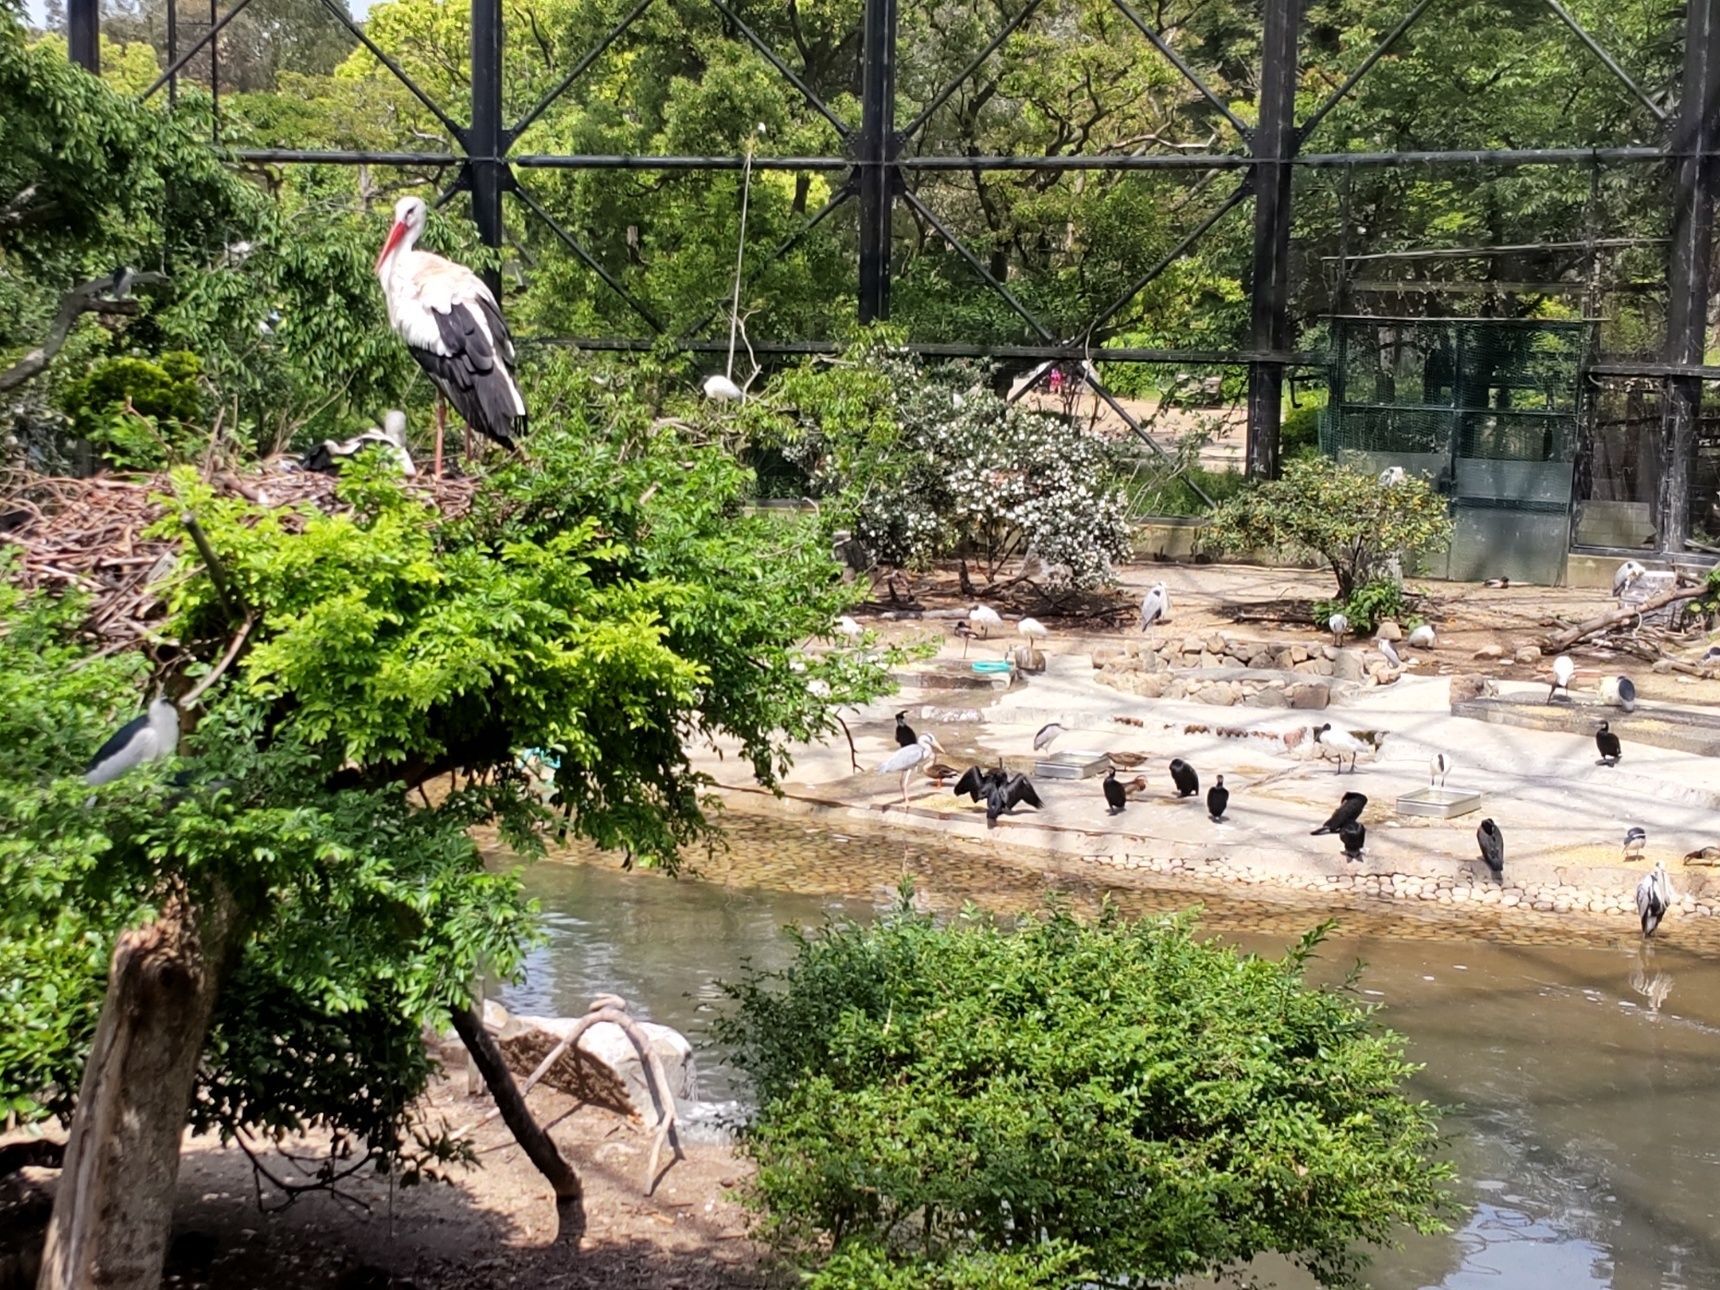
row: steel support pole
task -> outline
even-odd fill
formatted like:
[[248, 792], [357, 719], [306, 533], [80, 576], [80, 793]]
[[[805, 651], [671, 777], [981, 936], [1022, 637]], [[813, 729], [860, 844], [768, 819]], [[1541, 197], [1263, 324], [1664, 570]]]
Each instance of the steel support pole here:
[[[1294, 112], [1302, 0], [1265, 0], [1261, 86], [1258, 119], [1252, 138], [1255, 215], [1251, 289], [1251, 347], [1257, 352], [1278, 354], [1290, 349], [1289, 275], [1293, 166], [1298, 141]], [[1255, 361], [1250, 367], [1248, 409], [1248, 474], [1268, 479], [1277, 475], [1285, 362], [1276, 358]]]
[[[467, 153], [466, 169], [471, 193], [473, 217], [481, 241], [490, 248], [501, 248], [503, 241], [502, 199], [511, 179], [506, 155], [508, 147], [503, 116], [503, 20], [501, 0], [471, 0], [471, 125], [464, 141]], [[483, 275], [492, 292], [500, 299], [500, 274], [495, 268], [487, 268]]]
[[859, 253], [858, 316], [863, 325], [889, 318], [891, 238], [896, 155], [901, 142], [895, 128], [895, 86], [897, 22], [897, 0], [866, 0], [863, 21], [862, 125], [856, 142], [859, 200]]
[[100, 74], [100, 0], [67, 0], [67, 29], [68, 51], [70, 60], [93, 74]]
[[[1675, 126], [1673, 150], [1678, 157], [1674, 179], [1667, 327], [1663, 358], [1670, 364], [1696, 366], [1704, 362], [1717, 166], [1715, 151], [1720, 139], [1720, 0], [1688, 0], [1682, 94]], [[1657, 549], [1670, 554], [1684, 551], [1689, 536], [1691, 476], [1703, 385], [1699, 378], [1678, 375], [1664, 381], [1662, 401], [1662, 469], [1656, 496]]]

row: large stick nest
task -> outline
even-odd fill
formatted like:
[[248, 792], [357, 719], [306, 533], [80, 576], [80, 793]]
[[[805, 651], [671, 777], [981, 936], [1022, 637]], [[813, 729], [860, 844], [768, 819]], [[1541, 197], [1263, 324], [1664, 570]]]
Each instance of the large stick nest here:
[[[82, 630], [102, 652], [158, 646], [168, 584], [174, 574], [200, 558], [183, 530], [173, 537], [144, 537], [145, 532], [174, 509], [172, 483], [166, 475], [101, 476], [80, 480], [11, 471], [0, 474], [0, 561], [6, 561], [6, 579], [26, 589], [54, 594], [81, 593], [90, 605]], [[207, 481], [220, 493], [243, 497], [261, 507], [282, 512], [288, 530], [300, 528], [307, 505], [327, 515], [346, 509], [335, 496], [335, 476], [308, 472], [279, 457], [241, 472], [219, 471]], [[417, 478], [408, 482], [412, 491], [434, 503], [445, 515], [455, 519], [468, 511], [479, 484], [475, 478]]]

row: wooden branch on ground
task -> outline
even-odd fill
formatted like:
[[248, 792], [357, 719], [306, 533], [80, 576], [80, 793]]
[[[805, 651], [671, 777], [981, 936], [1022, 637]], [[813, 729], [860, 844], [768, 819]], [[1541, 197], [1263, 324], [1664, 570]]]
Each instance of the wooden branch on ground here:
[[42, 343], [28, 352], [8, 369], [0, 372], [0, 393], [16, 388], [42, 373], [64, 346], [77, 319], [85, 313], [93, 312], [111, 315], [132, 315], [139, 311], [135, 300], [104, 298], [121, 289], [133, 285], [166, 282], [166, 276], [156, 272], [129, 273], [121, 270], [112, 275], [80, 284], [63, 294], [57, 313]]
[[532, 1116], [496, 1042], [473, 1007], [467, 1006], [451, 1009], [451, 1017], [456, 1031], [464, 1042], [497, 1105], [499, 1113], [530, 1160], [553, 1187], [564, 1222], [575, 1230], [560, 1232], [560, 1240], [577, 1239], [584, 1231], [583, 1188], [577, 1175]]
[[[665, 1141], [671, 1146], [676, 1160], [684, 1158], [676, 1128], [675, 1102], [660, 1058], [634, 1019], [627, 1013], [625, 1001], [614, 995], [604, 994], [594, 999], [588, 1011], [540, 1062], [518, 1089], [521, 1107], [526, 1096], [562, 1056], [571, 1050], [589, 1028], [603, 1022], [611, 1022], [623, 1030], [638, 1054], [658, 1116], [643, 1189], [644, 1195], [652, 1195], [658, 1176], [657, 1163]], [[470, 1125], [457, 1130], [450, 1136], [457, 1139], [470, 1133], [504, 1112], [499, 1099], [496, 1109]]]
[[1637, 605], [1619, 608], [1559, 632], [1552, 633], [1543, 640], [1543, 652], [1557, 653], [1588, 637], [1621, 625], [1677, 602], [1694, 598], [1702, 594], [1706, 588], [1700, 585], [1680, 587]]

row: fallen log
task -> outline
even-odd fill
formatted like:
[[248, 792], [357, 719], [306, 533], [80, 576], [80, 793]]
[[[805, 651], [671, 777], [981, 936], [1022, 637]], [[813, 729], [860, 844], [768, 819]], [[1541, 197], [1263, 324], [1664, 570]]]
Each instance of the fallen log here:
[[1672, 604], [1702, 595], [1706, 588], [1700, 585], [1680, 587], [1637, 605], [1612, 610], [1600, 616], [1548, 636], [1542, 641], [1543, 653], [1559, 653], [1581, 640], [1629, 622]]

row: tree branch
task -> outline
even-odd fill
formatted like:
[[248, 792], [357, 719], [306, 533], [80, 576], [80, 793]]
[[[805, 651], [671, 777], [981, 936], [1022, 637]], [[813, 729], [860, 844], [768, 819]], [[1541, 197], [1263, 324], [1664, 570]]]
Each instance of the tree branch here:
[[73, 288], [64, 295], [48, 333], [40, 345], [28, 352], [11, 367], [0, 373], [0, 393], [22, 386], [45, 370], [63, 347], [75, 322], [84, 313], [93, 312], [111, 315], [131, 315], [137, 312], [137, 303], [129, 299], [104, 298], [131, 285], [167, 282], [166, 276], [155, 272], [131, 273], [121, 269], [108, 277], [87, 282]]

